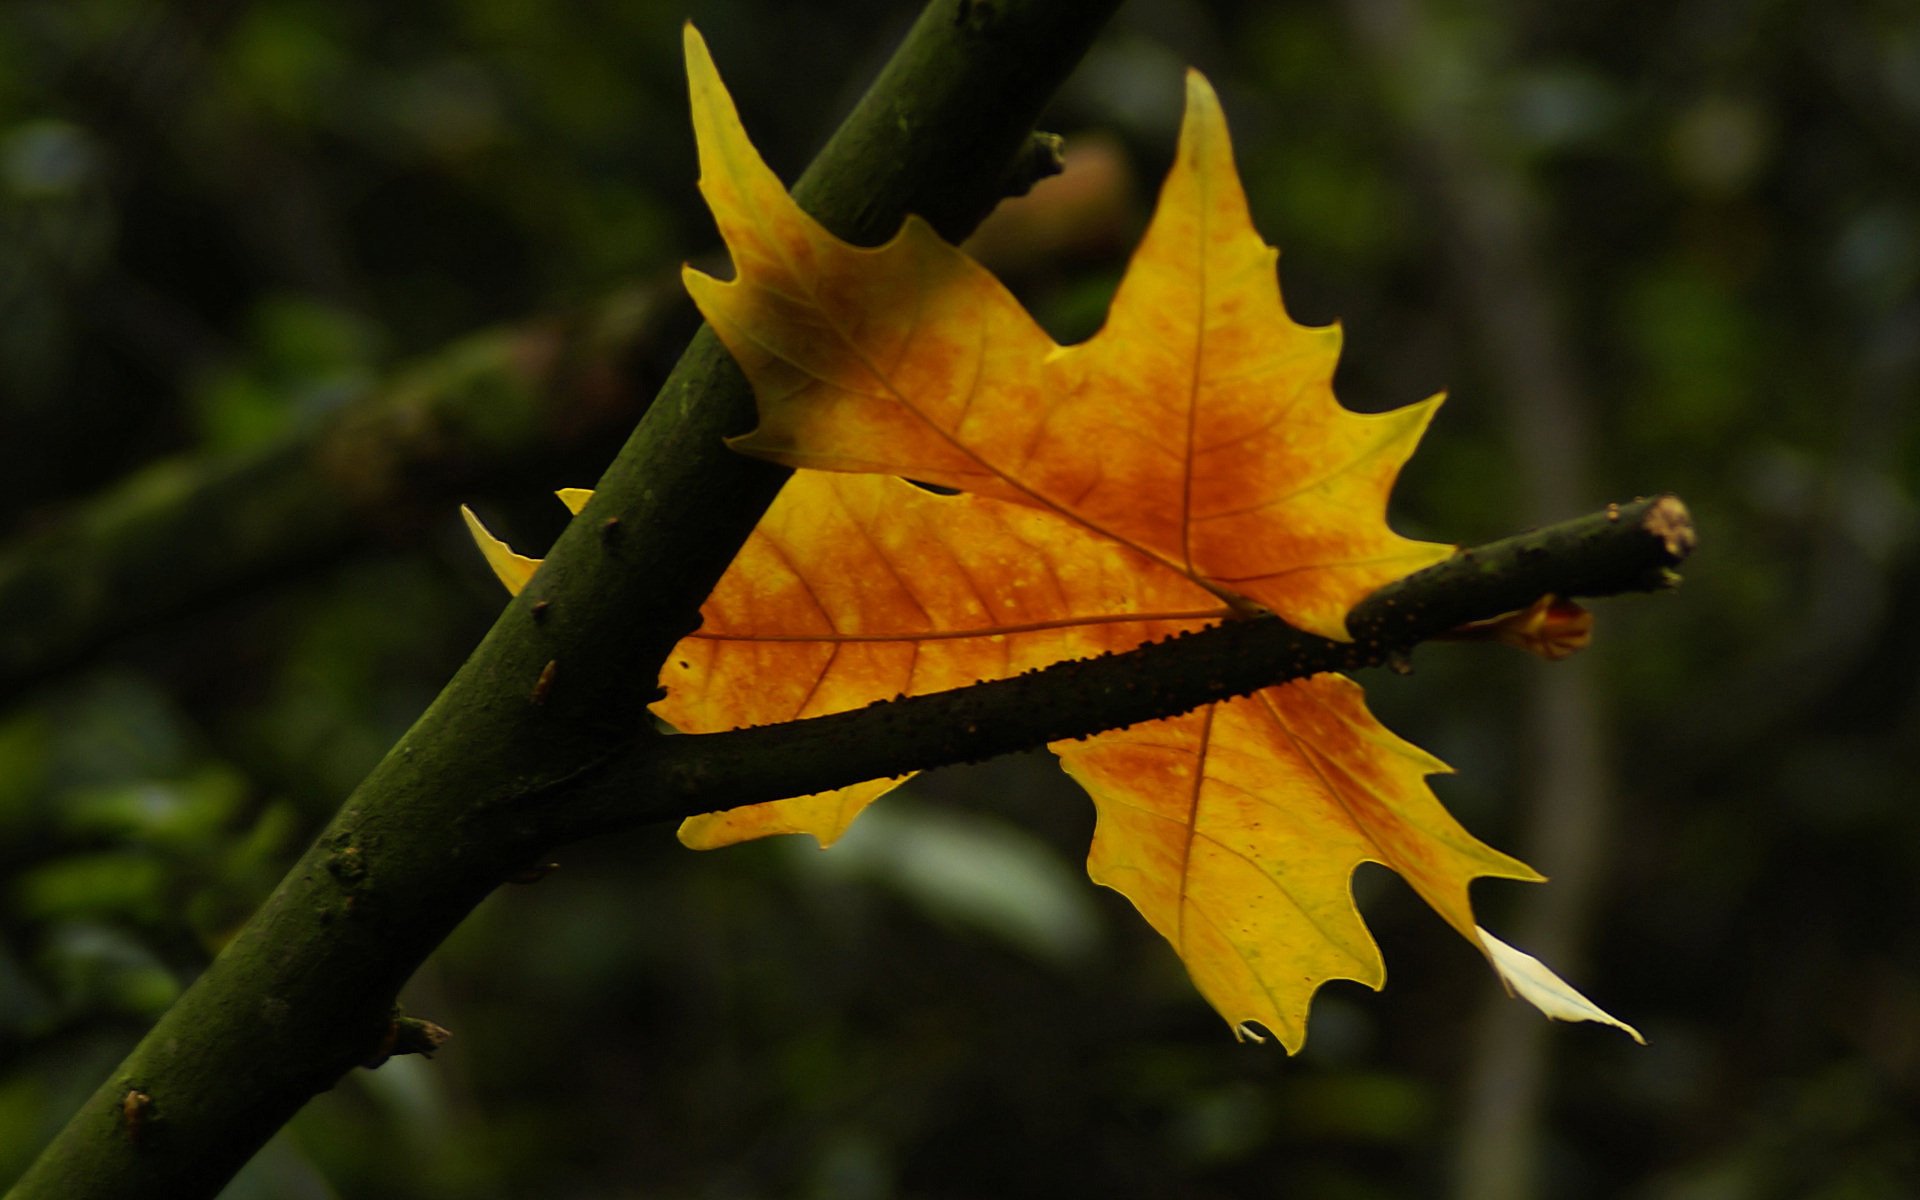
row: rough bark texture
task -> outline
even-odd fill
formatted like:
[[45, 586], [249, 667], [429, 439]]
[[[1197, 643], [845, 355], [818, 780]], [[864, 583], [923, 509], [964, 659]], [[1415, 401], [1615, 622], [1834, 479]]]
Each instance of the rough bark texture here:
[[[752, 395], [715, 337], [699, 333], [600, 486], [594, 503], [559, 541], [539, 577], [508, 610], [445, 691], [367, 779], [257, 914], [86, 1104], [14, 1188], [15, 1197], [209, 1196], [309, 1098], [381, 1047], [397, 989], [474, 904], [551, 840], [547, 812], [487, 801], [547, 793], [633, 739], [665, 653], [697, 621], [697, 608], [787, 473], [726, 452], [721, 440], [752, 425]], [[922, 212], [949, 237], [961, 236], [992, 205], [1046, 98], [1076, 62], [1118, 0], [1079, 3], [937, 0], [794, 191], [800, 202], [843, 238], [870, 243], [889, 235], [908, 211]], [[544, 671], [550, 680], [540, 705], [528, 700]], [[127, 1096], [144, 1095], [130, 1124]]]

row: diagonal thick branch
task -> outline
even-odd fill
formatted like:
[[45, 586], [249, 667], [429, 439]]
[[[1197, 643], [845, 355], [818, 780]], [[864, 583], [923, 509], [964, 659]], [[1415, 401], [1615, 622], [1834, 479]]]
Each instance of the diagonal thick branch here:
[[563, 803], [569, 836], [787, 797], [996, 755], [1184, 712], [1204, 704], [1319, 673], [1360, 669], [1394, 661], [1415, 645], [1463, 625], [1524, 607], [1542, 595], [1590, 597], [1669, 588], [1696, 541], [1688, 511], [1678, 498], [1664, 494], [1476, 547], [1385, 587], [1357, 606], [1347, 621], [1354, 640], [1342, 643], [1305, 633], [1272, 616], [1231, 622], [1118, 654], [1063, 663], [1025, 675], [809, 719], [718, 733], [649, 738], [582, 780]]
[[[700, 332], [597, 487], [595, 499], [445, 690], [358, 788], [257, 913], [79, 1110], [8, 1194], [20, 1198], [211, 1196], [304, 1102], [387, 1045], [395, 992], [474, 905], [543, 852], [572, 791], [600, 775], [589, 767], [624, 754], [665, 655], [695, 622], [698, 608], [788, 473], [727, 451], [723, 439], [752, 425], [752, 396], [715, 336]], [[932, 0], [895, 55], [793, 190], [798, 201], [840, 237], [876, 243], [916, 211], [950, 239], [964, 236], [997, 198], [1042, 105], [1084, 50], [1116, 1], [997, 0], [993, 5]], [[518, 808], [475, 802], [497, 793], [546, 796], [552, 803]]]

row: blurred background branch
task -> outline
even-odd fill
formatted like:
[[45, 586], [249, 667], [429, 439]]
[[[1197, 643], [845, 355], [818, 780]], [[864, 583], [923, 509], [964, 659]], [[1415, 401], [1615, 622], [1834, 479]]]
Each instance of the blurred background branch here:
[[[1564, 327], [1566, 306], [1546, 265], [1541, 214], [1513, 156], [1503, 158], [1492, 143], [1511, 133], [1485, 117], [1507, 64], [1498, 58], [1500, 42], [1446, 24], [1424, 0], [1345, 0], [1356, 43], [1365, 50], [1387, 109], [1400, 126], [1401, 148], [1441, 228], [1463, 314], [1486, 367], [1488, 391], [1502, 405], [1520, 511], [1526, 519], [1558, 519], [1588, 503], [1593, 473], [1588, 457], [1596, 435], [1588, 383]], [[1614, 785], [1603, 701], [1586, 657], [1529, 679], [1525, 731], [1534, 751], [1523, 799], [1526, 821], [1516, 851], [1548, 875], [1554, 885], [1532, 901], [1514, 929], [1522, 944], [1573, 972], [1585, 964], [1585, 933], [1604, 891]], [[1541, 1194], [1540, 1161], [1553, 1093], [1553, 1033], [1490, 996], [1481, 1007], [1464, 1097], [1453, 1192], [1464, 1200], [1519, 1200]], [[1515, 22], [1511, 7], [1492, 7], [1482, 17], [1505, 27]]]
[[155, 462], [106, 492], [0, 548], [0, 699], [3, 706], [34, 684], [71, 669], [115, 638], [246, 599], [262, 588], [322, 571], [370, 543], [407, 544], [473, 492], [540, 477], [591, 478], [606, 444], [629, 429], [697, 320], [674, 278], [629, 288], [571, 318], [551, 318], [471, 336], [255, 449]]

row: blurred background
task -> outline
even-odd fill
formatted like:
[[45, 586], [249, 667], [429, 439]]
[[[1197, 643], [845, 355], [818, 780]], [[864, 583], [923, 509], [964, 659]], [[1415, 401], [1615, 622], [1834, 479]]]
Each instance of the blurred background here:
[[[491, 897], [411, 984], [404, 1003], [455, 1031], [441, 1055], [357, 1072], [311, 1105], [226, 1193], [231, 1197], [1331, 1197], [1881, 1198], [1920, 1195], [1920, 553], [1920, 430], [1920, 9], [1894, 0], [1548, 4], [1496, 0], [1130, 1], [1057, 102], [1046, 127], [1067, 134], [1069, 172], [995, 218], [977, 248], [1062, 339], [1094, 330], [1171, 154], [1186, 63], [1220, 87], [1253, 206], [1299, 320], [1345, 324], [1342, 399], [1365, 410], [1452, 394], [1395, 496], [1403, 533], [1470, 543], [1664, 489], [1693, 506], [1704, 545], [1677, 593], [1601, 603], [1594, 647], [1559, 665], [1480, 645], [1423, 647], [1414, 676], [1364, 679], [1386, 722], [1458, 768], [1434, 786], [1471, 829], [1554, 878], [1476, 890], [1485, 924], [1552, 963], [1650, 1040], [1547, 1022], [1504, 996], [1476, 954], [1382, 868], [1362, 868], [1355, 886], [1390, 967], [1384, 994], [1337, 982], [1320, 994], [1303, 1055], [1236, 1043], [1128, 903], [1084, 879], [1092, 809], [1043, 754], [927, 776], [878, 806], [830, 853], [791, 839], [698, 856], [660, 827], [563, 851], [552, 876]], [[766, 157], [791, 179], [858, 95], [913, 15], [903, 4], [280, 0], [12, 0], [0, 18], [0, 1171], [10, 1180], [270, 888], [283, 867], [450, 675], [504, 602], [454, 514], [468, 500], [523, 549], [542, 547], [565, 516], [548, 492], [594, 481], [693, 323], [674, 273], [717, 241], [697, 197], [677, 48], [682, 18], [700, 23]]]

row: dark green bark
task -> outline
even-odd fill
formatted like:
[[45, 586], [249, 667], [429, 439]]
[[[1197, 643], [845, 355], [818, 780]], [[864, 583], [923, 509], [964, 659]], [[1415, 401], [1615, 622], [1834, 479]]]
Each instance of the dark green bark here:
[[[594, 503], [557, 543], [538, 579], [511, 605], [456, 678], [360, 787], [263, 907], [71, 1121], [10, 1193], [18, 1197], [209, 1196], [299, 1107], [386, 1042], [396, 990], [474, 904], [552, 840], [552, 808], [492, 803], [508, 796], [547, 795], [633, 740], [665, 652], [694, 625], [699, 605], [787, 473], [726, 452], [721, 439], [752, 425], [750, 390], [709, 332], [700, 333], [600, 485]], [[1077, 61], [1117, 0], [1081, 3], [937, 0], [795, 190], [800, 202], [840, 235], [867, 242], [889, 235], [908, 211], [922, 212], [951, 237], [965, 232], [994, 202], [1043, 102]], [[531, 695], [544, 673], [549, 683], [537, 705]]]

